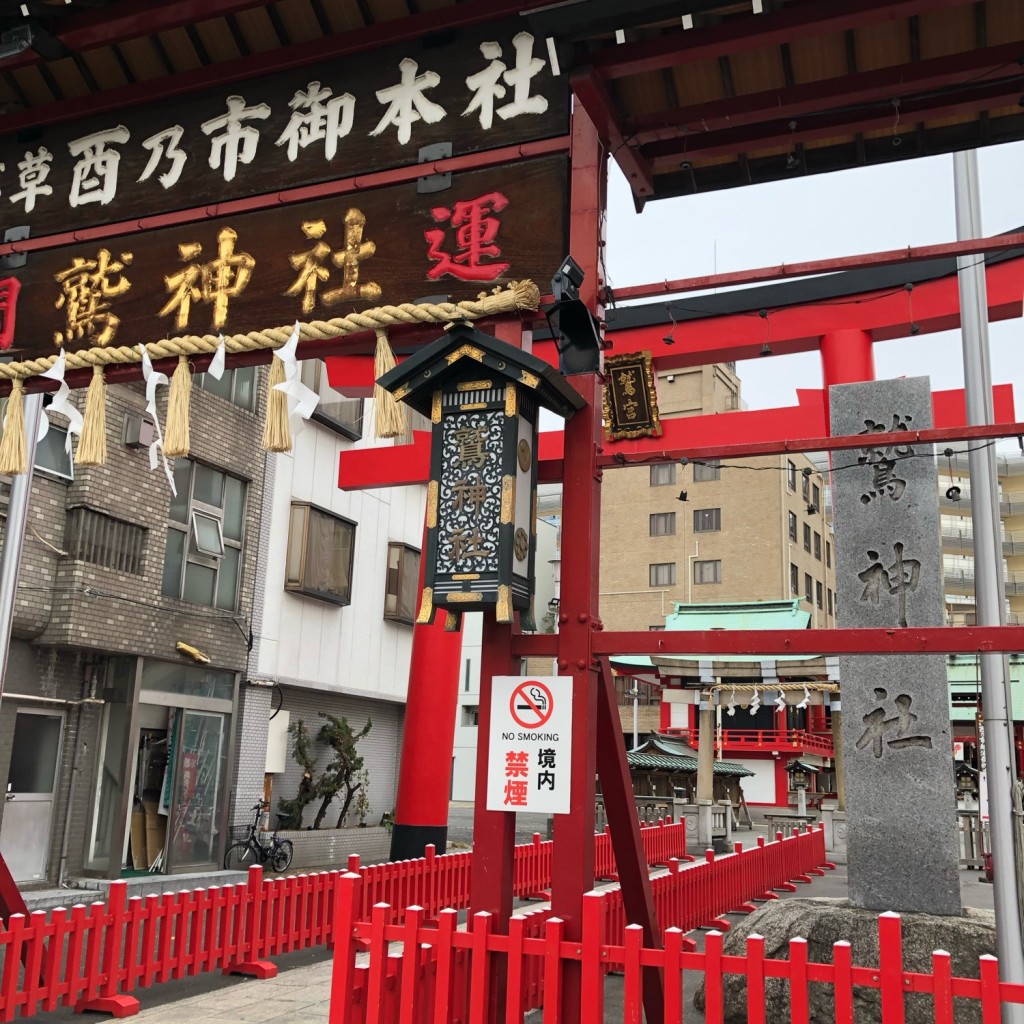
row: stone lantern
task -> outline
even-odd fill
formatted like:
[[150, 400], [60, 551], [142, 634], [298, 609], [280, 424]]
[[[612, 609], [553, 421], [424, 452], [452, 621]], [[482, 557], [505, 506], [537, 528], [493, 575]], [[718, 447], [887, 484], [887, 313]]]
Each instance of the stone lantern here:
[[431, 462], [426, 511], [427, 534], [423, 590], [417, 623], [431, 623], [438, 608], [447, 611], [446, 626], [456, 628], [462, 612], [492, 610], [498, 622], [512, 623], [514, 612], [530, 613], [535, 583], [537, 447], [539, 412], [543, 407], [568, 420], [585, 403], [577, 391], [549, 364], [466, 324], [456, 324], [441, 337], [380, 378], [380, 386], [432, 420]]

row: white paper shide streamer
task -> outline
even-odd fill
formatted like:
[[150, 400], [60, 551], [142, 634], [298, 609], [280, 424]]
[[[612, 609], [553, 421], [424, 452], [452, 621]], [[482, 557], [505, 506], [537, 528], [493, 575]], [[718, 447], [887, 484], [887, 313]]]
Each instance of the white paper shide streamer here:
[[170, 384], [166, 374], [155, 371], [145, 346], [140, 344], [142, 372], [146, 388], [146, 412], [153, 420], [156, 438], [148, 449], [150, 471], [155, 470], [161, 460], [172, 495], [177, 496], [173, 472], [169, 462], [164, 453], [164, 442], [157, 411], [156, 392], [158, 386]]
[[48, 415], [54, 413], [60, 414], [68, 418], [68, 428], [65, 443], [66, 452], [71, 455], [73, 443], [73, 435], [81, 435], [84, 420], [81, 412], [69, 402], [70, 388], [65, 380], [66, 368], [66, 355], [63, 347], [54, 365], [39, 375], [59, 382], [60, 386], [40, 418], [37, 441], [42, 441], [48, 432], [50, 425]]
[[299, 324], [297, 321], [286, 344], [275, 352], [275, 358], [279, 358], [283, 364], [285, 379], [283, 383], [276, 385], [274, 389], [285, 394], [287, 398], [289, 426], [293, 437], [297, 435], [311, 415], [319, 401], [319, 396], [311, 389], [301, 382], [299, 364], [296, 354], [299, 338]]

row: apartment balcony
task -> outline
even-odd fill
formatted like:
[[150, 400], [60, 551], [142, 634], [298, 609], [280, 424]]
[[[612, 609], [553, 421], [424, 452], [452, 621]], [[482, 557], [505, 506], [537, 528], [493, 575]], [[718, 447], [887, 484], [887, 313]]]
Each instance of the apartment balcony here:
[[[944, 588], [947, 592], [966, 593], [974, 593], [975, 587], [975, 579], [973, 570], [954, 570], [946, 569], [943, 574]], [[1016, 571], [1005, 572], [1004, 587], [1004, 593], [1007, 597], [1024, 595], [1024, 572]]]
[[[830, 758], [834, 757], [833, 736], [829, 733], [821, 733], [798, 730], [779, 729], [771, 730], [725, 729], [719, 734], [723, 756], [755, 752], [796, 754], [805, 753]], [[680, 729], [663, 730], [686, 743], [694, 749], [698, 748], [698, 730]]]
[[[948, 513], [955, 513], [961, 515], [969, 515], [972, 508], [970, 491], [962, 493], [960, 499], [954, 500], [946, 497], [944, 493], [940, 493], [939, 500], [940, 511]], [[1011, 516], [1024, 516], [1024, 499], [1016, 498], [999, 500], [999, 518], [1004, 519]]]
[[[968, 520], [968, 529], [959, 529], [943, 528], [941, 535], [943, 550], [961, 553], [972, 553], [974, 548], [973, 533]], [[1024, 555], [1024, 531], [1012, 531], [1004, 534], [1002, 541], [1002, 549], [1004, 557]]]

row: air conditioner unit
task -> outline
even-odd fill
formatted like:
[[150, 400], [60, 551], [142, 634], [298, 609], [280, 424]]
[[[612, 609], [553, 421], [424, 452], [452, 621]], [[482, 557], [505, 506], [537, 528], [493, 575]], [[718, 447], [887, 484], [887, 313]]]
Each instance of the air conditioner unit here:
[[130, 448], [148, 448], [156, 438], [155, 424], [142, 416], [129, 414], [125, 416], [124, 429], [124, 444]]

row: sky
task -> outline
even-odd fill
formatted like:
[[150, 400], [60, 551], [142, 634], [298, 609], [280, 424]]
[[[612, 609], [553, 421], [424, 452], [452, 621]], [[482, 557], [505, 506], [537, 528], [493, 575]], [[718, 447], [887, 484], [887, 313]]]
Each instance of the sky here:
[[[800, 177], [772, 183], [648, 203], [641, 214], [635, 212], [627, 184], [616, 165], [611, 166], [609, 186], [607, 269], [612, 288], [680, 278], [956, 240], [952, 154], [836, 173]], [[987, 236], [1024, 225], [1024, 142], [978, 150], [983, 233]], [[962, 351], [959, 331], [875, 344], [876, 376], [880, 379], [921, 374], [925, 359], [933, 390], [963, 387]], [[743, 398], [751, 410], [796, 404], [796, 388], [821, 388], [820, 362], [817, 352], [739, 362]], [[1018, 420], [1024, 411], [1024, 320], [1016, 319], [990, 325], [992, 381], [1014, 385]]]

